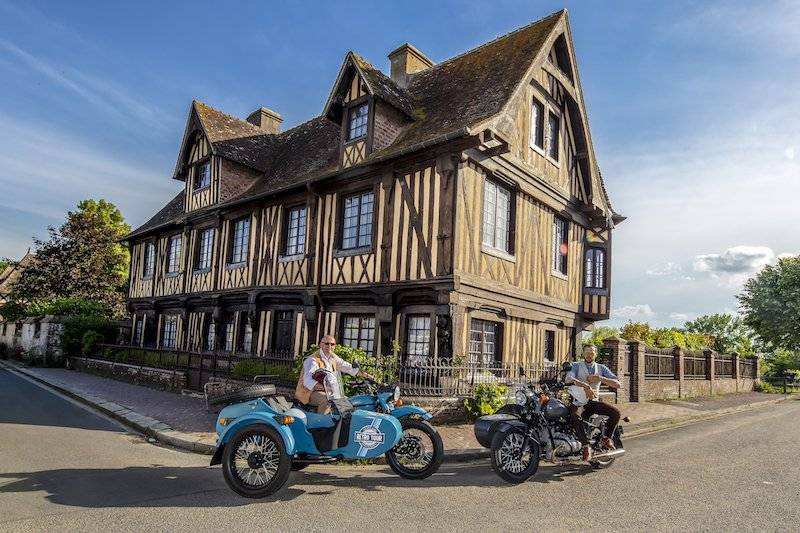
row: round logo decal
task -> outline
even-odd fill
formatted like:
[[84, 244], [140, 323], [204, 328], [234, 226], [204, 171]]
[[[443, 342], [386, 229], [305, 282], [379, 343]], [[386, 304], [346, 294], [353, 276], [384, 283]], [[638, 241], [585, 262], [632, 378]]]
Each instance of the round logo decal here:
[[366, 449], [374, 449], [384, 442], [384, 433], [381, 432], [376, 428], [371, 425], [366, 425], [355, 433], [355, 440], [360, 446]]

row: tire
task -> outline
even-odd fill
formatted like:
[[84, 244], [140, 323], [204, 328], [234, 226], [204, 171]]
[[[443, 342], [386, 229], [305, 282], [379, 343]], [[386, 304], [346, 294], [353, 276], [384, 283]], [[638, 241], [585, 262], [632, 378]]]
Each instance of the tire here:
[[514, 457], [514, 453], [521, 452], [521, 446], [525, 436], [525, 429], [514, 426], [508, 426], [495, 432], [491, 445], [491, 461], [493, 469], [501, 479], [507, 482], [517, 484], [524, 482], [535, 474], [538, 469], [540, 454], [540, 449], [538, 441], [528, 438], [528, 460]]
[[[228, 486], [239, 495], [250, 498], [263, 498], [275, 493], [285, 485], [289, 475], [292, 461], [286, 452], [283, 439], [276, 429], [264, 424], [253, 424], [245, 427], [235, 433], [225, 446], [222, 459], [223, 475]], [[260, 472], [263, 468], [266, 475], [262, 484]], [[254, 453], [260, 453], [261, 457], [253, 457]], [[267, 461], [271, 464], [270, 469], [266, 465]]]
[[268, 396], [275, 394], [275, 386], [271, 384], [256, 384], [216, 396], [211, 397], [208, 401], [209, 405], [217, 405], [235, 403]]
[[[403, 430], [401, 441], [391, 450], [385, 453], [386, 461], [394, 472], [405, 479], [424, 479], [437, 472], [444, 458], [444, 453], [442, 440], [436, 429], [427, 422], [422, 420], [407, 418], [400, 419]], [[412, 466], [403, 463], [407, 460], [419, 460], [420, 464]], [[419, 432], [429, 439], [430, 443], [421, 443]]]

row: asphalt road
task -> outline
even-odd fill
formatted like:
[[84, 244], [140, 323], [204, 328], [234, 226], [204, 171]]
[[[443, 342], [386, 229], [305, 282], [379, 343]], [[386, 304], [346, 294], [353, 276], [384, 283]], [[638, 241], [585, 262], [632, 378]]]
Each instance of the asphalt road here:
[[518, 486], [507, 485], [492, 473], [487, 461], [443, 467], [438, 474], [420, 483], [400, 479], [383, 467], [323, 466], [292, 474], [286, 488], [269, 500], [256, 501], [239, 498], [226, 487], [219, 467], [207, 468], [208, 458], [150, 444], [106, 419], [5, 370], [0, 368], [0, 531], [53, 530], [79, 531], [156, 530], [358, 531], [363, 530], [401, 531], [586, 530], [800, 530], [800, 423], [800, 400], [788, 402], [627, 440], [628, 454], [608, 470], [594, 471], [587, 467], [543, 467], [531, 481]]

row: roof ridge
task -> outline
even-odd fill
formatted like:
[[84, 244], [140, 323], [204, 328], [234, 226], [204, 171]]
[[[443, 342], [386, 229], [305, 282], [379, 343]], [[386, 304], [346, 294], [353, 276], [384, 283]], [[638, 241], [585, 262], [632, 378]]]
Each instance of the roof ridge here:
[[435, 64], [428, 68], [410, 75], [415, 78], [418, 74], [426, 74], [436, 69], [441, 66], [449, 63], [464, 56], [468, 55], [495, 43], [532, 27], [552, 18], [567, 12], [566, 7], [544, 17], [531, 22], [528, 24], [499, 36], [492, 40], [481, 44], [475, 47]]
[[247, 125], [247, 126], [259, 131], [265, 135], [271, 135], [257, 126], [245, 120], [220, 110], [197, 99], [193, 99], [193, 104], [198, 104], [214, 112]]

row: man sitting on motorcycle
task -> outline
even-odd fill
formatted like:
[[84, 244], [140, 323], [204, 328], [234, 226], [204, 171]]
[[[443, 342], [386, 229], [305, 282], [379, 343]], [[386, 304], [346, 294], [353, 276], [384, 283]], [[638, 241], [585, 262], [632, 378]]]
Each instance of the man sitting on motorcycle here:
[[318, 413], [325, 414], [330, 413], [330, 406], [322, 379], [318, 380], [320, 373], [315, 378], [315, 373], [321, 369], [333, 372], [342, 371], [350, 375], [368, 379], [374, 379], [367, 373], [357, 369], [333, 353], [337, 342], [332, 336], [326, 335], [320, 341], [318, 350], [305, 359], [302, 372], [299, 377], [295, 392], [295, 397], [304, 404], [316, 407]]
[[[613, 389], [620, 387], [620, 383], [616, 375], [605, 366], [596, 362], [597, 348], [591, 344], [583, 347], [583, 361], [574, 362], [565, 379], [565, 383], [581, 387], [587, 396], [585, 404], [575, 397], [570, 409], [571, 421], [578, 438], [583, 446], [582, 456], [584, 461], [590, 461], [592, 452], [586, 433], [585, 426], [581, 418], [587, 419], [593, 415], [603, 415], [609, 418], [600, 444], [607, 449], [614, 449], [612, 438], [615, 429], [620, 419], [620, 412], [614, 406], [597, 401], [599, 397], [600, 385], [603, 384]], [[583, 407], [582, 414], [578, 414], [581, 407]]]

